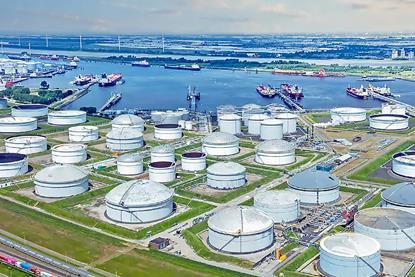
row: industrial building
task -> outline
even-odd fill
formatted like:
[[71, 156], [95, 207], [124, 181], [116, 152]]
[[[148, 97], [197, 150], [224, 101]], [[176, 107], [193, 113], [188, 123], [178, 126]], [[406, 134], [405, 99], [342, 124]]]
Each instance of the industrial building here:
[[300, 200], [299, 196], [295, 193], [289, 190], [277, 191], [270, 190], [257, 193], [254, 198], [254, 207], [260, 210], [269, 216], [273, 219], [274, 223], [284, 223], [293, 222], [299, 219], [301, 214], [300, 209]]
[[144, 169], [143, 162], [143, 157], [138, 153], [130, 153], [119, 156], [117, 160], [117, 172], [121, 175], [137, 175], [143, 173]]
[[388, 208], [394, 208], [406, 211], [415, 214], [415, 183], [411, 182], [404, 182], [391, 186], [383, 191], [381, 195], [382, 199], [381, 206]]
[[219, 116], [218, 121], [219, 128], [220, 132], [222, 132], [232, 134], [237, 134], [241, 133], [241, 118], [240, 116], [236, 114], [229, 113], [227, 114], [223, 114]]
[[409, 125], [409, 117], [405, 115], [391, 114], [375, 114], [377, 115], [373, 115], [369, 116], [369, 124], [371, 128], [379, 130], [400, 130], [407, 129]]
[[281, 120], [283, 123], [283, 133], [286, 134], [291, 134], [296, 133], [297, 127], [297, 120], [298, 116], [294, 114], [290, 113], [281, 113], [277, 115], [276, 118]]
[[300, 198], [301, 204], [318, 204], [331, 203], [339, 200], [340, 196], [340, 180], [336, 177], [325, 171], [320, 171], [313, 168], [301, 172], [294, 175], [288, 179], [288, 186], [290, 190], [298, 194]]
[[410, 249], [415, 247], [415, 214], [401, 210], [392, 208], [367, 208], [369, 209], [364, 209], [357, 212], [354, 218], [354, 231], [371, 237], [377, 240], [381, 246], [381, 250], [392, 251], [401, 251]]
[[149, 163], [149, 178], [151, 181], [163, 183], [171, 182], [175, 180], [176, 178], [176, 165], [174, 162], [164, 161], [156, 161], [158, 162], [153, 162]]
[[181, 164], [182, 170], [186, 171], [197, 172], [206, 169], [206, 154], [202, 152], [194, 151], [190, 151], [192, 152], [186, 152], [181, 155]]
[[274, 223], [272, 219], [264, 213], [253, 207], [239, 206], [232, 207], [227, 207], [210, 217], [208, 221], [208, 242], [209, 246], [218, 251], [236, 254], [245, 254], [258, 252], [268, 248], [273, 245], [274, 239], [274, 234], [273, 229]]
[[378, 276], [382, 271], [380, 245], [378, 241], [368, 236], [356, 233], [338, 233], [338, 234], [327, 236], [320, 241], [320, 258], [318, 266], [319, 272], [325, 276], [347, 277], [354, 276]]
[[173, 146], [169, 144], [166, 144], [157, 146], [151, 148], [151, 162], [164, 161], [175, 162], [175, 150]]
[[262, 164], [271, 165], [286, 165], [294, 163], [296, 159], [295, 151], [296, 147], [295, 143], [286, 141], [284, 140], [276, 139], [274, 140], [269, 140], [262, 142], [256, 146], [255, 162]]
[[112, 189], [105, 197], [106, 207], [106, 216], [112, 220], [118, 222], [135, 224], [151, 222], [157, 221], [167, 217], [173, 212], [173, 199], [174, 191], [159, 183], [148, 180], [133, 180], [121, 184]]
[[264, 114], [252, 114], [248, 119], [248, 133], [254, 135], [260, 135], [261, 125], [262, 122], [270, 118], [268, 115]]
[[246, 168], [238, 163], [232, 162], [218, 162], [211, 165], [207, 168], [207, 186], [217, 189], [235, 189], [240, 187], [246, 184]]
[[382, 103], [382, 114], [390, 114], [405, 115], [406, 113], [406, 107], [402, 105], [398, 104], [384, 103]]
[[239, 151], [239, 138], [231, 134], [219, 132], [215, 132], [208, 135], [203, 139], [202, 151], [208, 155], [219, 156], [225, 156], [237, 154]]
[[2, 117], [4, 118], [0, 118], [0, 133], [16, 133], [29, 132], [37, 129], [37, 119], [32, 117]]
[[110, 150], [115, 151], [128, 151], [143, 147], [144, 143], [143, 138], [143, 133], [135, 129], [125, 128], [116, 128], [107, 133], [106, 138], [106, 145]]
[[334, 122], [344, 123], [365, 121], [367, 117], [367, 113], [365, 109], [352, 107], [341, 107], [339, 108], [334, 108], [330, 110], [331, 120]]
[[47, 150], [47, 138], [43, 136], [34, 135], [32, 136], [18, 136], [12, 137], [5, 139], [5, 148], [7, 153], [14, 153], [27, 154], [25, 155], [32, 154], [42, 152]]
[[99, 131], [98, 127], [94, 126], [73, 126], [68, 129], [69, 137], [69, 141], [76, 142], [86, 142], [98, 140], [99, 136]]
[[267, 140], [282, 139], [283, 137], [283, 121], [276, 119], [270, 118], [272, 119], [267, 119], [262, 121], [260, 127], [260, 138], [263, 140]]
[[154, 136], [156, 139], [163, 140], [174, 140], [179, 139], [183, 136], [182, 129], [178, 124], [158, 124], [156, 125], [155, 126], [155, 131]]
[[141, 117], [131, 114], [122, 114], [113, 119], [111, 124], [113, 129], [120, 128], [130, 128], [135, 129], [141, 132], [145, 131], [144, 130], [144, 121]]
[[48, 123], [54, 125], [70, 125], [81, 124], [86, 122], [86, 113], [85, 111], [75, 110], [60, 110], [58, 111], [52, 111], [48, 113]]
[[25, 174], [28, 170], [28, 158], [26, 155], [18, 153], [0, 153], [0, 178], [6, 178], [19, 176]]
[[56, 145], [52, 147], [52, 161], [56, 163], [63, 164], [73, 164], [80, 163], [86, 161], [88, 155], [86, 151], [86, 146], [82, 144], [76, 143], [69, 143], [67, 144], [62, 144]]
[[80, 167], [72, 165], [66, 164], [68, 165], [52, 165], [45, 168], [41, 170], [36, 174], [34, 178], [35, 188], [35, 194], [36, 194], [42, 197], [51, 198], [63, 198], [68, 197], [82, 193], [88, 190], [89, 186], [88, 181], [88, 174]]
[[34, 118], [46, 116], [48, 113], [48, 106], [40, 104], [19, 104], [21, 105], [16, 105], [12, 107], [11, 114], [14, 117], [34, 117]]
[[397, 174], [406, 177], [411, 178], [415, 178], [415, 151], [403, 151], [405, 152], [400, 152], [393, 155], [392, 160], [392, 171]]

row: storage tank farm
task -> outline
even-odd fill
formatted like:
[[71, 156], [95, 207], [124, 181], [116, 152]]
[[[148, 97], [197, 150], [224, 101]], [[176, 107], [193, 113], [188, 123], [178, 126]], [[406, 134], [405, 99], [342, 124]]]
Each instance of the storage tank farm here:
[[207, 185], [213, 188], [223, 190], [235, 189], [240, 187], [246, 184], [246, 168], [238, 163], [232, 162], [218, 162], [211, 165], [207, 168]]
[[186, 152], [181, 155], [181, 164], [182, 170], [187, 171], [194, 172], [198, 172], [203, 170], [206, 169], [206, 154], [202, 152], [198, 151], [189, 151], [191, 152]]
[[228, 133], [233, 135], [241, 133], [241, 127], [242, 123], [241, 118], [239, 115], [235, 114], [223, 114], [218, 118], [219, 128], [220, 132]]
[[40, 104], [22, 104], [18, 105], [14, 105], [12, 108], [11, 113], [13, 117], [32, 117], [36, 118], [40, 117], [47, 116], [48, 112], [48, 106]]
[[406, 107], [402, 105], [398, 104], [382, 103], [382, 114], [390, 114], [405, 115], [406, 113]]
[[60, 110], [58, 111], [52, 111], [48, 113], [48, 123], [52, 125], [70, 125], [81, 124], [86, 122], [86, 113], [85, 111], [75, 110]]
[[144, 130], [144, 121], [141, 117], [131, 114], [123, 114], [118, 116], [112, 120], [112, 127], [113, 129], [120, 128], [130, 128], [135, 129], [141, 132], [145, 131]]
[[382, 192], [381, 197], [382, 199], [381, 206], [387, 208], [393, 208], [409, 212], [415, 214], [415, 183], [411, 182], [403, 182], [389, 187]]
[[169, 144], [165, 144], [163, 145], [155, 146], [151, 148], [151, 162], [166, 161], [174, 163], [175, 161], [175, 150], [173, 146]]
[[254, 198], [254, 207], [260, 210], [272, 218], [275, 223], [285, 223], [294, 222], [299, 219], [301, 214], [300, 209], [300, 200], [299, 196], [295, 193], [291, 191], [287, 190], [279, 191], [266, 191], [257, 193]]
[[20, 133], [29, 132], [37, 129], [37, 119], [33, 117], [2, 117], [4, 118], [0, 118], [0, 133]]
[[415, 151], [411, 150], [407, 151], [399, 152], [392, 156], [392, 171], [396, 174], [404, 177], [411, 178], [415, 178]]
[[297, 128], [297, 120], [298, 116], [292, 113], [281, 113], [277, 115], [276, 118], [282, 121], [283, 121], [283, 133], [286, 134], [292, 134], [296, 132]]
[[149, 166], [149, 178], [150, 180], [155, 182], [166, 183], [174, 181], [176, 178], [176, 164], [175, 162], [165, 161], [158, 161], [156, 162], [150, 162], [148, 168]]
[[117, 158], [117, 170], [118, 174], [123, 175], [136, 175], [140, 174], [144, 172], [143, 158], [141, 154], [137, 153], [129, 153], [121, 155]]
[[135, 129], [127, 128], [117, 128], [112, 130], [106, 134], [106, 146], [112, 151], [117, 151], [121, 152], [125, 151], [129, 151], [143, 147], [144, 143], [143, 137], [143, 133]]
[[98, 140], [99, 136], [99, 131], [98, 127], [94, 126], [73, 126], [68, 129], [68, 133], [69, 141], [74, 142], [88, 142]]
[[338, 108], [334, 108], [330, 110], [331, 120], [334, 122], [346, 123], [351, 122], [356, 122], [365, 121], [367, 117], [367, 113], [365, 109], [352, 107], [340, 107]]
[[74, 164], [84, 162], [87, 158], [87, 149], [86, 145], [80, 144], [70, 143], [72, 144], [64, 144], [56, 145], [52, 147], [52, 158], [53, 162], [63, 164]]
[[295, 143], [283, 140], [279, 140], [269, 140], [259, 143], [256, 147], [255, 162], [261, 164], [272, 165], [276, 165], [280, 166], [295, 163], [296, 159], [295, 151], [296, 147]]
[[262, 113], [260, 114], [256, 114], [250, 115], [250, 117], [248, 119], [248, 133], [254, 135], [260, 135], [261, 129], [261, 123], [265, 120], [269, 119], [271, 118], [267, 115]]
[[5, 139], [5, 149], [7, 153], [15, 153], [26, 154], [26, 155], [30, 154], [39, 153], [47, 150], [47, 138], [43, 136], [33, 135], [34, 136], [28, 135], [30, 136], [21, 135], [23, 136], [16, 136]]
[[173, 140], [180, 139], [183, 135], [182, 128], [177, 124], [158, 124], [156, 125], [155, 126], [155, 131], [154, 135], [155, 139], [164, 140]]
[[221, 210], [208, 219], [208, 245], [212, 248], [221, 252], [237, 254], [246, 254], [258, 252], [268, 248], [272, 246], [274, 242], [274, 234], [273, 230], [274, 224], [273, 220], [267, 215], [254, 207], [240, 206], [234, 206], [232, 207], [228, 207]]
[[106, 216], [113, 221], [122, 223], [139, 224], [157, 221], [167, 217], [173, 213], [173, 199], [174, 191], [171, 189], [157, 182], [149, 180], [132, 180], [121, 184], [112, 189], [105, 197], [106, 207]]
[[217, 116], [218, 122], [220, 117], [220, 116], [226, 114], [236, 114], [237, 112], [236, 107], [232, 105], [221, 105], [217, 107]]
[[0, 153], [0, 178], [7, 178], [19, 176], [24, 174], [28, 172], [28, 158], [26, 155], [18, 153]]
[[272, 119], [266, 119], [261, 122], [260, 127], [260, 138], [263, 140], [267, 140], [282, 139], [283, 137], [283, 121], [278, 119], [274, 119], [270, 118]]
[[266, 111], [260, 106], [256, 104], [245, 104], [247, 105], [243, 105], [241, 108], [242, 119], [243, 125], [248, 126], [248, 121], [251, 116], [257, 114], [265, 114]]
[[231, 134], [220, 132], [215, 132], [206, 136], [203, 140], [202, 147], [202, 151], [208, 155], [217, 156], [226, 156], [233, 155], [239, 153], [239, 138]]

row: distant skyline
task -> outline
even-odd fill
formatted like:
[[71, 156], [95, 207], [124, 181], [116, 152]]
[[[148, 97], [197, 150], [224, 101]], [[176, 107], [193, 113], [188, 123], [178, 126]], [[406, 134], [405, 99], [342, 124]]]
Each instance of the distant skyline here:
[[402, 32], [407, 33], [415, 31], [415, 0], [254, 0], [154, 0], [150, 1], [138, 0], [75, 0], [67, 1], [39, 0], [35, 1], [23, 0], [2, 2], [3, 11], [0, 21], [0, 33], [7, 34], [158, 34], [266, 34], [299, 33], [384, 33]]

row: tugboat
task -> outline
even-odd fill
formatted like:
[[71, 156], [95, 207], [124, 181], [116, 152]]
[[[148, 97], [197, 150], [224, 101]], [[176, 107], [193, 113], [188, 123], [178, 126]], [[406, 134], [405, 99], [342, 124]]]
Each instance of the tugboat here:
[[281, 90], [283, 94], [291, 98], [296, 100], [300, 99], [304, 97], [304, 95], [302, 92], [302, 88], [297, 85], [292, 85], [285, 83], [280, 85]]
[[346, 93], [351, 96], [360, 99], [367, 99], [369, 98], [369, 94], [367, 89], [362, 86], [359, 88], [354, 88], [349, 86], [346, 90]]
[[122, 80], [122, 75], [118, 73], [113, 73], [109, 75], [103, 74], [102, 74], [101, 78], [99, 81], [99, 86], [102, 87], [114, 86], [115, 85]]
[[146, 60], [142, 60], [140, 61], [131, 62], [133, 63], [130, 65], [134, 66], [141, 67], [150, 67], [150, 63]]
[[166, 69], [186, 70], [195, 71], [200, 71], [201, 69], [201, 67], [197, 64], [193, 64], [189, 66], [190, 65], [169, 65], [165, 64], [164, 67]]
[[369, 92], [376, 93], [383, 96], [392, 96], [392, 94], [390, 88], [385, 85], [383, 86], [385, 87], [376, 87], [370, 84], [369, 84], [367, 89]]
[[275, 97], [276, 95], [277, 94], [275, 89], [269, 85], [267, 86], [261, 84], [256, 87], [256, 90], [262, 97], [271, 98]]

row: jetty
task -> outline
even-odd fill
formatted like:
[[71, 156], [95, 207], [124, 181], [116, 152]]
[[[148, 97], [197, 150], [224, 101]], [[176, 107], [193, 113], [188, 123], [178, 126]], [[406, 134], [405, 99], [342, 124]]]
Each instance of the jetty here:
[[100, 113], [110, 108], [120, 101], [122, 97], [122, 93], [113, 93], [115, 94], [111, 94], [110, 98], [106, 101], [104, 105], [97, 111], [100, 112]]

